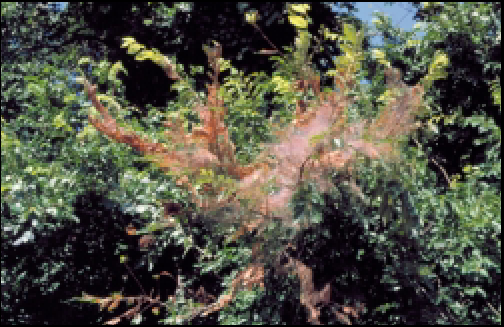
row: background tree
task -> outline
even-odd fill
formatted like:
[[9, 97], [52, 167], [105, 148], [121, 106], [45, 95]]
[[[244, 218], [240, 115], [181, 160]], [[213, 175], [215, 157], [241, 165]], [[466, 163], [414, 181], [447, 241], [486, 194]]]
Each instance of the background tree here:
[[[435, 136], [431, 134], [425, 144], [425, 150], [434, 158], [441, 162], [449, 175], [459, 174], [464, 177], [463, 166], [486, 163], [488, 176], [484, 181], [500, 184], [500, 176], [494, 175], [498, 170], [496, 165], [500, 160], [500, 127], [501, 111], [499, 106], [494, 101], [492, 84], [500, 77], [500, 3], [466, 3], [442, 5], [440, 4], [422, 5], [414, 3], [419, 9], [415, 17], [419, 20], [416, 31], [425, 30], [426, 34], [423, 39], [406, 43], [413, 33], [399, 33], [384, 16], [379, 17], [378, 31], [385, 31], [400, 42], [400, 46], [392, 48], [385, 46], [387, 54], [394, 58], [392, 64], [403, 69], [407, 83], [415, 83], [420, 76], [425, 73], [426, 66], [424, 60], [437, 50], [446, 51], [452, 64], [446, 79], [436, 81], [435, 85], [428, 97], [430, 106], [437, 112], [429, 123], [437, 122]], [[433, 163], [431, 169], [436, 170]]]
[[[2, 3], [2, 73], [1, 77], [2, 93], [1, 109], [2, 121], [2, 323], [82, 323], [99, 321], [101, 314], [95, 310], [66, 302], [81, 291], [89, 291], [88, 285], [97, 291], [121, 287], [99, 277], [105, 272], [121, 276], [122, 270], [118, 261], [111, 265], [112, 259], [120, 246], [137, 247], [135, 240], [127, 238], [123, 228], [139, 217], [135, 203], [114, 200], [109, 194], [120, 188], [119, 182], [127, 167], [133, 167], [134, 154], [127, 148], [108, 144], [107, 139], [85, 134], [77, 135], [87, 114], [75, 100], [77, 88], [68, 87], [68, 73], [75, 69], [78, 58], [89, 53], [85, 47], [80, 47], [78, 40], [73, 44], [66, 39], [75, 28], [81, 31], [77, 16], [73, 18], [44, 3]], [[127, 174], [132, 183], [146, 186], [144, 196], [151, 192], [138, 174]], [[133, 193], [121, 192], [117, 196], [141, 199], [142, 195], [135, 186]], [[69, 24], [68, 34], [51, 35], [61, 30], [59, 24]], [[101, 66], [94, 72], [99, 76], [107, 67]], [[133, 214], [126, 214], [126, 209], [133, 210]], [[126, 166], [117, 165], [123, 159]], [[140, 207], [139, 212], [146, 212], [145, 207]], [[158, 186], [163, 185], [162, 176]]]
[[[52, 20], [37, 18], [45, 16], [45, 11], [40, 15], [32, 17], [30, 21], [37, 21], [37, 26], [47, 27], [48, 33], [40, 38], [25, 39], [36, 33], [24, 33], [21, 47], [26, 54], [53, 51], [61, 51], [69, 47], [75, 49], [85, 49], [82, 53], [98, 58], [107, 58], [111, 63], [120, 59], [131, 74], [124, 77], [127, 100], [140, 107], [149, 104], [156, 106], [166, 106], [166, 101], [175, 95], [169, 92], [169, 88], [158, 87], [171, 82], [149, 62], [136, 62], [121, 51], [117, 51], [121, 37], [132, 36], [150, 48], [156, 48], [168, 55], [175, 55], [189, 72], [189, 64], [196, 66], [207, 66], [206, 57], [201, 53], [202, 46], [212, 40], [218, 41], [226, 50], [234, 66], [247, 72], [258, 71], [272, 72], [267, 56], [258, 56], [253, 53], [263, 49], [268, 49], [269, 45], [257, 31], [243, 21], [243, 13], [247, 10], [257, 10], [265, 23], [265, 31], [272, 42], [281, 48], [288, 37], [294, 37], [295, 31], [286, 21], [286, 13], [283, 3], [229, 3], [172, 3], [128, 4], [108, 3], [92, 4], [68, 3], [67, 8]], [[349, 3], [313, 3], [313, 20], [317, 26], [322, 24], [336, 31], [341, 28], [341, 18], [352, 19], [350, 14], [354, 7]], [[316, 62], [320, 65], [332, 63], [332, 56], [338, 53], [339, 49], [327, 47], [324, 53], [318, 53]], [[200, 91], [204, 86], [206, 76], [203, 72], [195, 75]], [[333, 4], [342, 11], [335, 13], [330, 9]], [[147, 74], [138, 74], [139, 71], [150, 72]], [[18, 26], [19, 21], [11, 25]], [[30, 23], [24, 29], [30, 29]]]

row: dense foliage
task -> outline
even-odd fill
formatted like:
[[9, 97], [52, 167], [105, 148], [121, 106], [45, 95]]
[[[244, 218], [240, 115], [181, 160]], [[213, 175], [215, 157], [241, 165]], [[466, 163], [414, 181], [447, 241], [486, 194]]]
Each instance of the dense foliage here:
[[[262, 28], [272, 42], [279, 47], [287, 46], [297, 33], [287, 20], [284, 2], [225, 2], [217, 4], [200, 2], [190, 3], [130, 3], [110, 2], [105, 4], [69, 2], [64, 11], [57, 10], [57, 4], [35, 4], [18, 2], [6, 4], [2, 21], [2, 60], [24, 62], [35, 56], [41, 62], [49, 59], [52, 65], [60, 66], [72, 71], [76, 62], [74, 57], [55, 57], [55, 53], [64, 54], [77, 53], [81, 56], [89, 56], [98, 61], [105, 59], [111, 62], [121, 61], [128, 70], [128, 76], [121, 76], [124, 86], [124, 97], [140, 109], [134, 116], [146, 117], [145, 104], [162, 107], [177, 94], [170, 89], [171, 81], [151, 62], [138, 62], [119, 48], [123, 36], [133, 37], [150, 48], [157, 48], [164, 54], [177, 56], [179, 62], [189, 71], [190, 66], [206, 66], [206, 57], [200, 46], [216, 39], [222, 45], [227, 59], [232, 60], [233, 66], [247, 73], [261, 71], [273, 71], [268, 56], [255, 54], [262, 49], [268, 49], [269, 45], [258, 31], [244, 21], [243, 16], [246, 11], [255, 10], [261, 14], [263, 24]], [[351, 3], [346, 2], [312, 3], [311, 18], [314, 22], [309, 29], [314, 33], [320, 25], [335, 29], [341, 28], [341, 18], [346, 18], [356, 24], [360, 22], [351, 15], [354, 9]], [[315, 61], [321, 68], [332, 64], [331, 57], [340, 53], [339, 48], [327, 43], [324, 51], [317, 53]], [[202, 91], [207, 80], [208, 69], [193, 72], [198, 91]]]
[[[248, 6], [221, 12], [242, 29], [238, 32], [212, 22], [211, 6], [178, 4], [174, 5], [124, 4], [120, 16], [113, 5], [73, 4], [61, 12], [47, 4], [2, 3], [2, 188], [2, 323], [89, 323], [129, 321], [138, 322], [249, 323], [501, 323], [500, 92], [500, 4], [449, 3], [419, 6], [418, 17], [425, 35], [420, 41], [392, 27], [386, 16], [377, 15], [374, 28], [390, 41], [382, 49], [366, 52], [364, 30], [339, 23], [318, 33], [320, 23], [312, 17], [333, 15], [318, 5], [270, 8]], [[401, 130], [403, 137], [385, 139], [384, 145], [372, 145], [378, 134], [369, 123], [360, 135], [316, 133], [309, 142], [313, 149], [306, 158], [321, 164], [328, 153], [347, 150], [350, 143], [364, 145], [347, 166], [315, 173], [297, 186], [287, 207], [290, 220], [269, 219], [267, 224], [254, 225], [254, 211], [258, 204], [244, 196], [239, 207], [224, 207], [218, 202], [244, 191], [235, 181], [240, 172], [224, 165], [190, 172], [165, 174], [170, 166], [137, 142], [133, 150], [130, 134], [155, 143], [173, 144], [178, 134], [165, 134], [166, 127], [180, 122], [180, 135], [201, 133], [206, 122], [197, 106], [224, 104], [228, 112], [224, 120], [236, 161], [232, 167], [249, 167], [271, 143], [281, 144], [295, 135], [284, 132], [297, 121], [305, 107], [318, 108], [318, 94], [331, 99], [333, 85], [319, 93], [313, 79], [324, 68], [314, 63], [325, 50], [329, 56], [342, 53], [330, 67], [325, 81], [334, 81], [344, 96], [344, 128], [358, 127], [360, 122], [393, 122], [386, 110], [412, 98], [393, 92], [421, 84], [426, 92], [417, 129]], [[255, 31], [265, 43], [251, 48], [276, 50], [273, 65], [263, 54], [257, 66], [249, 65], [251, 51], [240, 64], [237, 58], [247, 47], [203, 32], [246, 35]], [[68, 87], [68, 72], [77, 72], [97, 85], [96, 99], [107, 106], [117, 130], [106, 137], [101, 132], [111, 131], [112, 120], [104, 120], [102, 128], [87, 122], [88, 114], [96, 120], [102, 110], [86, 101], [92, 87], [87, 83], [87, 94], [75, 95], [81, 84]], [[191, 18], [207, 15], [198, 37], [191, 42], [189, 56], [152, 43], [159, 36], [167, 43], [190, 38]], [[292, 40], [268, 30], [280, 18], [296, 40], [290, 48], [281, 48]], [[115, 32], [100, 34], [109, 16], [133, 25], [129, 32], [119, 26]], [[177, 35], [166, 37], [162, 17], [172, 17]], [[254, 195], [278, 194], [278, 185], [266, 182]], [[152, 92], [162, 92], [162, 96], [177, 95], [176, 101], [150, 102]], [[93, 42], [106, 42], [102, 57], [96, 57]], [[204, 96], [200, 87], [210, 80], [217, 87]], [[209, 60], [220, 44], [225, 60]], [[207, 81], [198, 74], [205, 71], [213, 72]], [[323, 51], [313, 51], [317, 36]], [[217, 39], [216, 48], [200, 46]], [[369, 86], [356, 83], [364, 78], [371, 80]], [[129, 79], [148, 87], [134, 88]], [[144, 61], [157, 64], [145, 71]], [[79, 46], [79, 40], [96, 40]], [[263, 40], [265, 34], [276, 49]], [[160, 53], [177, 54], [169, 59]], [[165, 85], [173, 85], [169, 94]]]

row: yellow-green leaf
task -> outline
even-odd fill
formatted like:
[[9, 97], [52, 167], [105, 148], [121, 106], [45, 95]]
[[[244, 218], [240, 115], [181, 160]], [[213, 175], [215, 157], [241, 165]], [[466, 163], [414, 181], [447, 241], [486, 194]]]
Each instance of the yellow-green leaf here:
[[121, 61], [117, 61], [117, 62], [113, 64], [109, 71], [108, 78], [110, 80], [115, 80], [119, 71], [123, 71], [127, 76], [127, 72], [123, 65]]
[[386, 66], [386, 67], [390, 67], [390, 62], [389, 62], [385, 59], [386, 57], [384, 52], [380, 50], [374, 49], [372, 51], [372, 55], [374, 59], [378, 61], [380, 63]]
[[327, 71], [326, 75], [329, 76], [333, 77], [335, 76], [339, 76], [339, 75], [338, 71], [334, 69], [331, 69]]
[[441, 4], [441, 2], [422, 2], [423, 7], [426, 9], [432, 6], [437, 6]]
[[339, 37], [339, 35], [335, 33], [329, 32], [331, 31], [327, 28], [325, 28], [324, 31], [324, 37], [333, 41], [337, 40]]
[[224, 58], [219, 58], [218, 62], [219, 64], [220, 71], [222, 72], [231, 68], [232, 68], [230, 60], [222, 59]]
[[347, 40], [353, 44], [355, 45], [358, 44], [357, 39], [357, 32], [354, 26], [350, 24], [344, 24], [344, 32], [345, 40]]
[[80, 84], [84, 84], [85, 80], [85, 78], [83, 77], [76, 77], [75, 80], [76, 83]]
[[97, 135], [97, 132], [93, 125], [86, 125], [77, 135], [76, 137], [81, 140], [89, 136]]
[[146, 48], [144, 47], [146, 46], [136, 43], [132, 44], [128, 47], [128, 54], [135, 54], [142, 49]]
[[272, 79], [272, 81], [275, 85], [276, 83], [275, 91], [281, 93], [285, 93], [289, 92], [290, 88], [290, 84], [289, 81], [286, 80], [279, 76], [274, 76]]
[[125, 255], [121, 255], [120, 258], [120, 263], [124, 263], [128, 261], [128, 257]]
[[294, 11], [304, 14], [310, 9], [310, 5], [308, 4], [292, 4], [290, 8]]
[[91, 58], [89, 57], [85, 57], [81, 58], [78, 62], [78, 65], [85, 64], [85, 63], [89, 63], [91, 62]]
[[378, 99], [378, 101], [387, 102], [395, 97], [392, 91], [390, 90], [386, 90]]
[[101, 100], [106, 101], [115, 106], [119, 109], [121, 109], [121, 107], [117, 101], [112, 97], [105, 94], [101, 94], [97, 95], [98, 100]]
[[63, 101], [63, 102], [67, 104], [75, 100], [78, 97], [74, 94], [72, 94], [64, 96]]
[[382, 21], [376, 18], [373, 18], [372, 20], [372, 24], [376, 25], [377, 26], [381, 25], [382, 23]]
[[421, 41], [419, 40], [407, 40], [407, 47], [413, 47], [421, 44]]
[[153, 59], [154, 57], [154, 52], [150, 50], [146, 50], [139, 53], [135, 56], [135, 60], [142, 61], [148, 59]]
[[446, 67], [449, 63], [449, 60], [446, 54], [441, 51], [437, 50], [439, 51], [436, 51], [433, 62], [433, 65], [436, 67], [442, 68]]
[[258, 18], [258, 14], [257, 11], [250, 11], [252, 12], [245, 13], [245, 18], [247, 22], [251, 24], [255, 24]]
[[290, 23], [298, 28], [307, 28], [308, 24], [307, 20], [305, 19], [301, 16], [296, 15], [292, 15], [288, 17]]
[[132, 44], [137, 42], [136, 41], [133, 37], [123, 37], [122, 39], [123, 43], [121, 44], [121, 48], [128, 47]]
[[11, 189], [12, 187], [12, 185], [10, 184], [6, 185], [2, 185], [1, 188], [1, 193], [2, 193]]
[[54, 117], [53, 121], [53, 125], [57, 128], [63, 128], [68, 131], [70, 131], [73, 129], [69, 126], [68, 125], [63, 116], [63, 112], [60, 113], [60, 114]]

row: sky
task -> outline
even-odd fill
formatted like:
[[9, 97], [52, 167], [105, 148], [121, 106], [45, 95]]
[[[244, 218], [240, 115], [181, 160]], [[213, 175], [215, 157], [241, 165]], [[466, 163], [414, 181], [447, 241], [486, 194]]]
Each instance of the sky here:
[[[390, 18], [391, 18], [392, 26], [397, 27], [405, 31], [412, 31], [413, 27], [416, 22], [413, 18], [417, 10], [411, 3], [401, 2], [396, 2], [392, 4], [387, 4], [384, 2], [356, 2], [355, 7], [359, 10], [353, 14], [371, 27], [375, 25], [372, 22], [374, 12], [381, 12]], [[383, 37], [379, 36], [374, 36], [371, 40], [371, 46], [379, 46], [383, 45]], [[359, 82], [362, 84], [370, 84], [369, 80], [364, 79]], [[417, 33], [415, 40], [422, 37], [424, 33]]]
[[[377, 11], [382, 12], [386, 15], [391, 18], [394, 27], [398, 27], [405, 31], [412, 31], [414, 24], [416, 23], [413, 19], [417, 9], [413, 7], [411, 3], [401, 2], [396, 2], [391, 5], [387, 4], [384, 2], [356, 2], [355, 7], [359, 10], [355, 14], [355, 16], [363, 21], [368, 23], [368, 25], [372, 26], [373, 12]], [[372, 38], [372, 45], [383, 45], [383, 39], [378, 36]], [[418, 37], [421, 37], [420, 33]]]

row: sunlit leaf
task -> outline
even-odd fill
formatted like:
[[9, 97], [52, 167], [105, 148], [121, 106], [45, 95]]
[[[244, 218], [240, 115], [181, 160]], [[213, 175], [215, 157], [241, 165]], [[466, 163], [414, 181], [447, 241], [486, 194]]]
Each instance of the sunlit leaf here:
[[289, 17], [288, 18], [290, 23], [298, 28], [303, 28], [301, 29], [307, 28], [308, 24], [307, 20], [301, 16], [295, 15], [289, 15]]
[[294, 11], [304, 14], [306, 14], [309, 9], [310, 11], [310, 5], [308, 4], [294, 4], [289, 7]]

